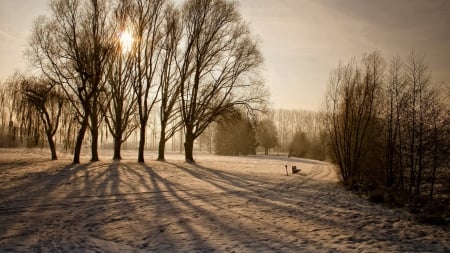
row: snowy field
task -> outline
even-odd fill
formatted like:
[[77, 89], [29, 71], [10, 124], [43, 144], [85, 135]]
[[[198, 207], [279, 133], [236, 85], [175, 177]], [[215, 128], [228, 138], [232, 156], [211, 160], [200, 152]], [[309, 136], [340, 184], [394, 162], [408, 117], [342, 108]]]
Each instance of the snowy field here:
[[[89, 156], [82, 157], [82, 165], [70, 165], [71, 155], [62, 155], [58, 161], [49, 161], [49, 154], [46, 150], [0, 149], [0, 252], [276, 252], [450, 252], [450, 235], [447, 229], [419, 224], [412, 220], [409, 214], [400, 210], [388, 209], [346, 192], [338, 183], [333, 167], [327, 163], [277, 156], [226, 157], [206, 155], [196, 155], [197, 165], [184, 163], [182, 154], [167, 154], [167, 162], [157, 162], [155, 153], [146, 154], [146, 165], [135, 163], [136, 153], [126, 152], [122, 162], [111, 162], [111, 152], [100, 152], [101, 162], [89, 163]], [[300, 174], [286, 176], [285, 167], [295, 165], [302, 170]]]

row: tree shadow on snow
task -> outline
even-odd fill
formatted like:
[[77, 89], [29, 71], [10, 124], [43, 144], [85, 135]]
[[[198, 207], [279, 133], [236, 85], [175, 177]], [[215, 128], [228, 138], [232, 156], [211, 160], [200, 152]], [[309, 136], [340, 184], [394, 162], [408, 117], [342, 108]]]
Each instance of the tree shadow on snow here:
[[[359, 242], [379, 238], [396, 242], [403, 240], [394, 229], [397, 234], [382, 235], [378, 230], [365, 230], [352, 223], [352, 219], [367, 219], [363, 216], [368, 204], [358, 199], [345, 197], [346, 192], [337, 186], [300, 177], [286, 177], [286, 181], [275, 181], [268, 176], [246, 173], [224, 171], [195, 164], [151, 161], [145, 164], [114, 161], [61, 166], [57, 163], [49, 163], [49, 168], [38, 173], [27, 173], [11, 179], [15, 183], [8, 186], [1, 186], [0, 227], [0, 248], [6, 250], [23, 251], [173, 251], [241, 251], [328, 250], [324, 245], [324, 241], [348, 235], [348, 240]], [[420, 247], [422, 242], [411, 240], [406, 242]], [[369, 217], [368, 224], [382, 217], [382, 212], [379, 217]]]

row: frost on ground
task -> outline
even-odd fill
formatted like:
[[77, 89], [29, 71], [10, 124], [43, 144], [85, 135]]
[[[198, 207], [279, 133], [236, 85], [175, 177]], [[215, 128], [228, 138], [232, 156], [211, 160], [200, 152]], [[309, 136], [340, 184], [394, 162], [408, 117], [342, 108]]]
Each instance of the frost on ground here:
[[[373, 204], [344, 190], [337, 182], [333, 169], [329, 164], [308, 160], [258, 156], [248, 157], [223, 157], [204, 155], [196, 157], [198, 165], [184, 163], [181, 155], [168, 155], [167, 162], [157, 162], [155, 153], [148, 155], [146, 165], [135, 163], [135, 153], [127, 153], [122, 162], [111, 162], [109, 153], [102, 155], [103, 162], [89, 163], [87, 156], [81, 165], [70, 165], [70, 155], [64, 155], [60, 161], [48, 161], [48, 152], [37, 150], [4, 150], [0, 151], [0, 251], [89, 252], [246, 252], [450, 252], [449, 229], [419, 224], [412, 220], [407, 213]], [[302, 170], [300, 174], [285, 176], [285, 165], [295, 165]]]

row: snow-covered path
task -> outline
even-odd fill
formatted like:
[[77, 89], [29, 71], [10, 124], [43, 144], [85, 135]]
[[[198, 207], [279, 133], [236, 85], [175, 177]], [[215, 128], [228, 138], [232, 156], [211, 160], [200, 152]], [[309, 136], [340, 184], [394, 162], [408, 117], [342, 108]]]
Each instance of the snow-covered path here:
[[[411, 221], [406, 213], [385, 208], [348, 193], [338, 184], [333, 169], [329, 164], [308, 160], [258, 156], [250, 157], [221, 157], [205, 155], [196, 157], [198, 165], [183, 163], [181, 155], [168, 155], [168, 162], [156, 162], [151, 154], [144, 165], [135, 163], [132, 155], [120, 163], [107, 161], [70, 166], [68, 158], [53, 162], [42, 159], [48, 155], [41, 151], [24, 151], [18, 152], [3, 150], [0, 154], [0, 251], [19, 251], [84, 252], [88, 251], [111, 252], [337, 252], [450, 252], [449, 232], [443, 228], [421, 225]], [[295, 165], [302, 170], [300, 175], [285, 175], [285, 165]]]

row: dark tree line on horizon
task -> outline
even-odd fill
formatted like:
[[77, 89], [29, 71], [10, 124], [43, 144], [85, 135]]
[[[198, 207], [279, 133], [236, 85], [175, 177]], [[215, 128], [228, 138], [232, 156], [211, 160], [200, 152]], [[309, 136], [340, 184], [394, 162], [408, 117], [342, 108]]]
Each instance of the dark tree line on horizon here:
[[[194, 162], [193, 153], [194, 141], [220, 116], [235, 110], [245, 111], [251, 114], [264, 109], [267, 95], [259, 74], [259, 68], [263, 60], [257, 44], [248, 26], [243, 20], [235, 2], [224, 0], [188, 0], [178, 6], [170, 0], [144, 1], [119, 0], [113, 1], [97, 0], [50, 1], [51, 15], [39, 17], [34, 24], [27, 55], [34, 69], [35, 76], [15, 75], [7, 81], [8, 87], [2, 91], [2, 103], [14, 104], [15, 117], [21, 126], [13, 124], [13, 113], [2, 115], [2, 124], [9, 121], [9, 132], [19, 130], [23, 132], [11, 135], [34, 136], [38, 139], [41, 131], [45, 132], [52, 155], [52, 159], [56, 159], [55, 137], [64, 138], [68, 149], [73, 148], [74, 153], [73, 162], [79, 164], [81, 148], [87, 131], [89, 132], [92, 162], [99, 160], [98, 153], [99, 134], [105, 125], [114, 141], [114, 159], [121, 159], [121, 146], [135, 130], [139, 132], [138, 162], [144, 162], [144, 149], [146, 141], [146, 131], [151, 113], [159, 109], [159, 124], [160, 134], [158, 160], [164, 160], [165, 143], [181, 128], [184, 133], [184, 147], [186, 161]], [[130, 48], [126, 48], [121, 35], [128, 32], [131, 36]], [[10, 95], [15, 97], [11, 100], [6, 97]]]

